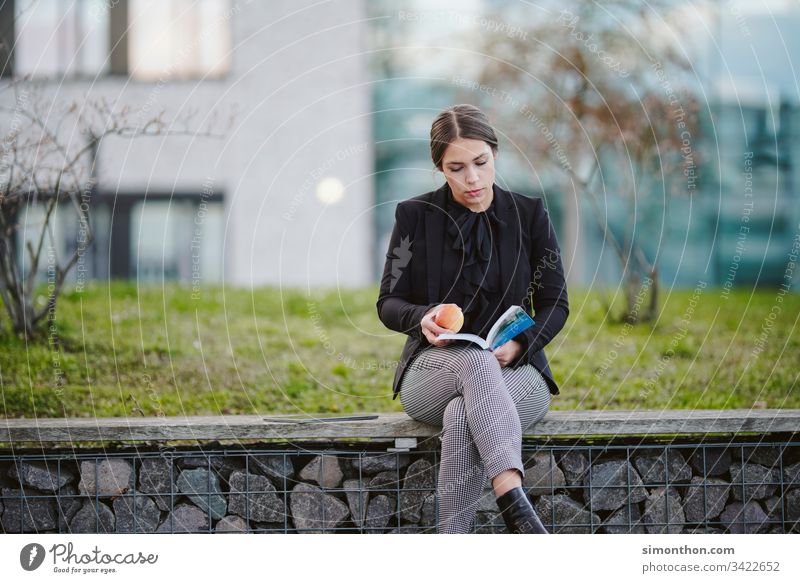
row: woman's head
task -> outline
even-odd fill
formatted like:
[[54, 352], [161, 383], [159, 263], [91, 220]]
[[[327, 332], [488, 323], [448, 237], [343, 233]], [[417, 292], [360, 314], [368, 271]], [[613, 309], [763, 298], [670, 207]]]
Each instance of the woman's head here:
[[431, 156], [436, 168], [443, 172], [455, 199], [461, 204], [475, 211], [485, 210], [491, 203], [493, 196], [493, 186], [495, 174], [494, 161], [497, 156], [498, 144], [496, 134], [481, 110], [471, 105], [463, 104], [453, 106], [442, 111], [433, 122], [431, 129]]

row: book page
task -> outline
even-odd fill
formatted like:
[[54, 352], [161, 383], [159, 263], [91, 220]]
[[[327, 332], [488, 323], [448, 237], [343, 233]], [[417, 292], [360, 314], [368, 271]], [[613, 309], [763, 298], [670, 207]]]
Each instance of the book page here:
[[472, 342], [478, 344], [481, 348], [486, 349], [490, 346], [488, 342], [482, 338], [478, 336], [473, 334], [463, 333], [443, 333], [438, 336], [439, 339], [464, 340]]

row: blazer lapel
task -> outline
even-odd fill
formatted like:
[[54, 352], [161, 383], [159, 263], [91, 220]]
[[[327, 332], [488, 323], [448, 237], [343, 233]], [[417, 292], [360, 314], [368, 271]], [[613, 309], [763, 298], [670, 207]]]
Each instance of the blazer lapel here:
[[516, 305], [521, 301], [523, 292], [520, 287], [522, 272], [525, 266], [519, 262], [522, 256], [521, 235], [521, 224], [520, 209], [516, 208], [513, 198], [508, 192], [494, 184], [494, 192], [497, 216], [505, 223], [506, 227], [501, 227], [498, 239], [498, 245], [500, 264], [500, 276], [504, 286], [503, 293], [502, 305]]
[[441, 300], [439, 294], [443, 252], [442, 244], [446, 218], [444, 210], [447, 190], [449, 187], [446, 182], [442, 187], [434, 192], [425, 214], [426, 260], [427, 271], [426, 275], [427, 283], [428, 303], [433, 303]]

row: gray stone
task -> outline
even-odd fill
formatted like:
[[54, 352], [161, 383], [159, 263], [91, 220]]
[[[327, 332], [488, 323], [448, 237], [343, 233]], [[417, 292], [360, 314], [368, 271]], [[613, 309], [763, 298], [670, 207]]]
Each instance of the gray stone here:
[[674, 488], [659, 487], [652, 490], [645, 502], [644, 511], [642, 515], [642, 522], [645, 526], [648, 533], [676, 534], [682, 532], [685, 524], [685, 517], [680, 496]]
[[786, 518], [787, 522], [792, 522], [792, 523], [800, 521], [800, 487], [787, 491], [785, 498], [786, 508]]
[[69, 531], [73, 534], [88, 534], [95, 533], [106, 534], [115, 532], [115, 516], [111, 509], [103, 503], [98, 501], [86, 501], [71, 520], [69, 524]]
[[783, 452], [783, 448], [776, 446], [749, 446], [747, 447], [734, 449], [734, 457], [741, 459], [746, 463], [752, 463], [770, 467], [779, 465]]
[[722, 512], [728, 499], [731, 487], [727, 481], [717, 478], [709, 477], [704, 480], [701, 476], [692, 477], [691, 484], [686, 490], [683, 506], [686, 520], [691, 523], [704, 522], [714, 519]]
[[286, 517], [286, 508], [282, 498], [276, 494], [276, 488], [267, 477], [253, 474], [246, 474], [242, 471], [236, 471], [231, 474], [230, 481], [229, 511], [243, 518], [259, 522], [283, 522]]
[[129, 496], [116, 498], [113, 502], [113, 508], [116, 519], [116, 533], [153, 533], [159, 525], [160, 519], [160, 512], [153, 499], [145, 495], [138, 495], [134, 497]]
[[610, 534], [646, 534], [645, 528], [641, 523], [641, 514], [638, 505], [634, 504], [630, 506], [630, 514], [627, 504], [609, 516], [603, 523], [603, 531]]
[[183, 470], [176, 481], [176, 485], [179, 491], [187, 495], [192, 502], [200, 509], [209, 513], [212, 519], [216, 520], [225, 516], [227, 509], [227, 503], [221, 492], [218, 476], [213, 472], [209, 472], [204, 469]]
[[218, 521], [215, 527], [215, 533], [219, 534], [230, 533], [245, 533], [248, 531], [247, 524], [240, 516], [227, 515]]
[[418, 459], [407, 468], [399, 501], [401, 519], [410, 522], [418, 522], [421, 518], [422, 505], [427, 497], [434, 491], [436, 478], [432, 464], [424, 459]]
[[730, 448], [715, 448], [711, 447], [701, 448], [694, 449], [689, 458], [689, 462], [699, 475], [702, 476], [704, 471], [704, 461], [705, 463], [705, 476], [721, 476], [727, 474], [730, 468], [731, 460], [732, 457]]
[[54, 492], [75, 480], [75, 473], [68, 464], [53, 462], [27, 462], [23, 461], [11, 466], [9, 476], [19, 482], [23, 485], [45, 491]]
[[592, 533], [592, 524], [596, 528], [600, 526], [601, 520], [597, 514], [591, 513], [582, 505], [568, 496], [563, 494], [545, 495], [540, 497], [535, 506], [536, 511], [548, 531], [552, 533], [573, 534], [583, 534]]
[[111, 459], [81, 461], [79, 491], [83, 495], [103, 497], [115, 497], [130, 491], [134, 485], [133, 467], [127, 460], [111, 458]]
[[773, 496], [762, 501], [763, 507], [770, 521], [782, 521], [782, 499], [777, 496]]
[[385, 529], [394, 513], [392, 506], [392, 499], [384, 495], [376, 495], [369, 502], [365, 523], [366, 531], [373, 533], [382, 533]]
[[[691, 468], [679, 451], [672, 449], [654, 453], [635, 454], [633, 462], [640, 475], [642, 482], [647, 485], [666, 484], [668, 479], [670, 484], [677, 482], [685, 482], [690, 480], [692, 476]], [[665, 456], [668, 462], [665, 465]]]
[[800, 486], [800, 462], [786, 466], [783, 468], [784, 478], [785, 483], [787, 487], [792, 486]]
[[324, 488], [332, 489], [338, 487], [342, 482], [343, 476], [338, 457], [330, 455], [317, 455], [299, 472], [300, 479], [308, 482], [312, 482]]
[[86, 498], [79, 496], [75, 484], [70, 484], [59, 490], [56, 500], [56, 504], [58, 513], [58, 528], [60, 532], [68, 532], [70, 522], [78, 511], [82, 506]]
[[290, 490], [294, 486], [295, 471], [290, 456], [281, 454], [266, 454], [264, 455], [255, 455], [250, 457], [249, 464], [250, 471], [268, 477], [276, 487], [278, 491]]
[[[589, 504], [592, 511], [607, 510], [615, 510], [628, 502], [628, 492], [630, 488], [630, 503], [635, 504], [647, 498], [647, 492], [642, 486], [642, 482], [636, 470], [625, 460], [611, 460], [591, 467], [584, 480], [584, 500]], [[627, 484], [630, 476], [630, 485]]]
[[346, 504], [334, 496], [326, 493], [320, 488], [311, 484], [299, 483], [293, 489], [290, 495], [290, 508], [295, 527], [301, 531], [318, 533], [332, 530], [341, 525], [349, 517], [349, 510]]
[[354, 525], [360, 528], [364, 525], [364, 521], [367, 511], [367, 501], [369, 493], [367, 489], [363, 487], [363, 483], [356, 479], [344, 480], [343, 486], [350, 510], [351, 515]]
[[215, 455], [213, 456], [197, 456], [183, 457], [179, 458], [178, 463], [179, 467], [183, 469], [209, 469], [209, 467], [223, 480], [227, 482], [231, 474], [235, 471], [240, 471], [244, 469], [244, 464], [242, 460], [234, 456], [225, 456]]
[[11, 480], [8, 476], [8, 472], [9, 473], [13, 464], [10, 462], [0, 462], [0, 489], [4, 488], [8, 488], [12, 489], [18, 486], [15, 480]]
[[358, 475], [358, 467], [360, 462], [362, 476], [371, 476], [386, 471], [396, 472], [408, 466], [410, 462], [409, 454], [398, 452], [391, 452], [384, 454], [374, 454], [368, 453], [352, 459], [351, 464], [354, 474]]
[[524, 462], [525, 474], [523, 481], [523, 486], [530, 495], [535, 496], [553, 493], [553, 490], [566, 486], [566, 480], [563, 472], [558, 466], [552, 453], [547, 451], [541, 451], [533, 454]]
[[733, 502], [726, 507], [721, 516], [721, 521], [726, 528], [728, 532], [736, 534], [753, 534], [761, 531], [768, 527], [766, 514], [758, 503], [759, 502], [751, 501], [746, 504], [739, 502]]
[[209, 524], [208, 515], [199, 508], [189, 503], [182, 503], [177, 505], [157, 529], [156, 533], [177, 533], [208, 532], [209, 528]]
[[436, 494], [433, 493], [426, 497], [422, 507], [421, 513], [420, 526], [429, 527], [436, 527], [438, 521], [436, 513]]
[[499, 512], [489, 513], [482, 512], [476, 514], [474, 532], [478, 534], [508, 533], [502, 516]]
[[384, 494], [388, 496], [396, 499], [400, 488], [400, 483], [396, 472], [390, 471], [385, 471], [373, 476], [368, 485], [368, 489], [372, 492]]
[[57, 528], [57, 517], [56, 504], [54, 498], [48, 498], [46, 493], [31, 489], [26, 490], [23, 494], [22, 490], [3, 488], [0, 492], [4, 498], [4, 507], [1, 522], [6, 533], [25, 533], [30, 532], [37, 533]]
[[494, 513], [498, 512], [498, 508], [495, 495], [493, 489], [489, 488], [485, 488], [479, 500], [477, 511], [480, 512], [485, 512]]
[[569, 450], [561, 455], [559, 460], [560, 466], [563, 470], [567, 484], [571, 486], [581, 485], [589, 468], [589, 460], [585, 453], [579, 450]]
[[[732, 492], [734, 500], [743, 501], [743, 495], [745, 501], [767, 498], [775, 492], [779, 478], [779, 474], [777, 470], [766, 467], [762, 465], [747, 463], [743, 466], [739, 463], [732, 463], [730, 468]], [[741, 486], [744, 482], [744, 488]]]
[[395, 495], [400, 488], [400, 482], [398, 481], [397, 472], [390, 472], [382, 472], [374, 476], [369, 482], [368, 488], [372, 491], [384, 491], [380, 493], [390, 495]]
[[173, 484], [174, 476], [178, 474], [173, 469], [173, 463], [171, 459], [159, 457], [157, 458], [143, 458], [139, 467], [138, 483], [140, 492], [151, 495], [159, 509], [163, 511], [169, 511], [171, 507], [172, 501], [170, 494], [174, 489]]

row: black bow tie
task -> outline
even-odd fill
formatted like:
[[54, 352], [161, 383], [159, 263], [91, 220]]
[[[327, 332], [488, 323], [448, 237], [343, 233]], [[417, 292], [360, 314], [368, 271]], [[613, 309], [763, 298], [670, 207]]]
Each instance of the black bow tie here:
[[500, 228], [505, 227], [506, 223], [496, 216], [494, 207], [490, 206], [485, 212], [473, 212], [463, 207], [463, 211], [452, 213], [456, 215], [449, 223], [447, 229], [453, 243], [453, 249], [464, 253], [465, 266], [475, 263], [484, 263], [489, 261], [494, 237], [492, 227], [495, 226], [495, 232]]
[[[466, 322], [471, 326], [476, 322], [486, 320], [497, 307], [492, 305], [488, 296], [495, 296], [501, 289], [499, 266], [499, 259], [496, 251], [492, 258], [492, 248], [497, 246], [496, 238], [500, 228], [506, 227], [506, 223], [497, 216], [493, 205], [483, 212], [473, 212], [451, 200], [451, 207], [458, 205], [455, 209], [451, 208], [447, 232], [456, 255], [462, 258], [461, 272], [455, 284], [465, 299], [466, 305], [462, 306]], [[475, 328], [474, 333], [481, 332]]]

